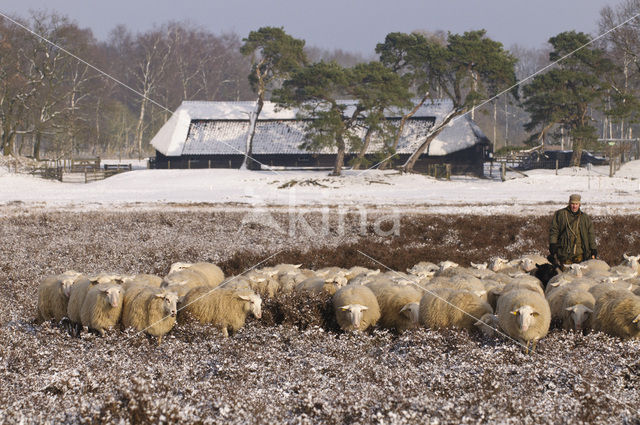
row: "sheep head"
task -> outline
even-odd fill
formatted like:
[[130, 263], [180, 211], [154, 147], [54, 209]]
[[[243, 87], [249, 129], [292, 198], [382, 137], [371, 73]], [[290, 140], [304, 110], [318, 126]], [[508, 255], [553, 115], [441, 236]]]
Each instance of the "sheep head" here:
[[515, 316], [517, 320], [518, 326], [522, 332], [526, 332], [535, 322], [536, 318], [540, 315], [532, 306], [528, 305], [524, 305], [510, 312]]
[[488, 266], [488, 263], [486, 262], [478, 264], [473, 262], [470, 262], [470, 265], [474, 268], [478, 270], [486, 270]]
[[249, 295], [238, 295], [238, 298], [242, 300], [248, 302], [244, 310], [251, 313], [255, 318], [260, 319], [262, 315], [261, 308], [262, 301], [260, 297], [256, 294]]
[[535, 261], [530, 258], [523, 258], [521, 262], [521, 266], [526, 273], [530, 272], [536, 269], [536, 265]]
[[498, 321], [498, 316], [494, 314], [490, 313], [486, 313], [478, 320], [473, 324], [478, 327], [481, 332], [487, 337], [491, 337], [495, 335], [498, 331], [499, 322]]
[[625, 265], [637, 271], [640, 267], [640, 255], [636, 256], [628, 256], [627, 254], [623, 254], [623, 258], [626, 260]]
[[489, 267], [492, 271], [496, 272], [504, 268], [508, 262], [509, 261], [505, 259], [500, 257], [495, 257], [497, 258], [492, 259], [489, 265]]
[[183, 270], [189, 268], [190, 268], [193, 263], [179, 262], [175, 262], [177, 263], [173, 263], [170, 267], [169, 274], [173, 272]]
[[441, 272], [449, 268], [453, 268], [458, 267], [458, 264], [454, 262], [450, 261], [446, 260], [448, 261], [443, 261], [439, 263], [440, 270]]
[[359, 329], [361, 322], [363, 318], [363, 312], [369, 309], [367, 306], [359, 304], [350, 304], [338, 307], [340, 311], [346, 314], [346, 316], [350, 325], [353, 329]]
[[417, 326], [419, 318], [419, 303], [415, 302], [411, 302], [404, 305], [400, 310], [400, 315], [407, 319], [413, 326]]
[[588, 267], [586, 265], [578, 264], [572, 264], [568, 267], [570, 268], [570, 273], [578, 277], [582, 277], [582, 269], [584, 269]]
[[582, 330], [584, 325], [588, 320], [590, 316], [594, 311], [582, 304], [578, 304], [573, 306], [567, 307], [566, 310], [570, 312], [570, 317], [573, 323], [575, 330]]
[[106, 294], [107, 301], [112, 308], [116, 308], [121, 303], [122, 299], [121, 294], [122, 296], [122, 288], [113, 286], [106, 288], [102, 288], [101, 291]]
[[163, 305], [164, 315], [167, 316], [176, 317], [177, 311], [177, 306], [179, 298], [178, 294], [174, 292], [164, 292], [156, 294], [156, 297], [162, 299]]

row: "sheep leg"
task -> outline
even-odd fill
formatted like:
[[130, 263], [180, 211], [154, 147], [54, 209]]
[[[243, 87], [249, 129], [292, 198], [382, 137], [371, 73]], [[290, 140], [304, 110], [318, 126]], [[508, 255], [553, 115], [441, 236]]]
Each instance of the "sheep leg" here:
[[228, 330], [226, 326], [223, 326], [221, 329], [222, 334], [224, 338], [228, 338], [229, 335]]

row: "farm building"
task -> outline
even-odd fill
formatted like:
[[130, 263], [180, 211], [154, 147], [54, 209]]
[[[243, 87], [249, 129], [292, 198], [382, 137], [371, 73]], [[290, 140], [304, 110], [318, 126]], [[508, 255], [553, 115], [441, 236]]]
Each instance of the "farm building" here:
[[[150, 142], [156, 150], [153, 168], [238, 168], [242, 166], [246, 154], [255, 102], [222, 102], [184, 101]], [[305, 141], [305, 120], [297, 119], [295, 110], [287, 109], [277, 110], [274, 103], [266, 102], [257, 122], [251, 157], [265, 169], [272, 167], [300, 167], [327, 168], [332, 167], [335, 161], [336, 149], [326, 148], [315, 150], [306, 150], [299, 147]], [[467, 174], [483, 176], [483, 164], [491, 150], [491, 143], [481, 130], [467, 115], [454, 121], [433, 141], [414, 167], [415, 171], [426, 171], [430, 164], [450, 164], [452, 174]], [[403, 164], [424, 140], [430, 129], [452, 108], [449, 101], [438, 101], [424, 106], [406, 122], [393, 160], [395, 164]], [[382, 137], [374, 135], [364, 157], [372, 163], [377, 163], [381, 158], [379, 153], [384, 144]], [[402, 113], [387, 113], [387, 121], [400, 123]], [[345, 165], [358, 154], [357, 149], [348, 149], [345, 156]], [[363, 127], [359, 130], [363, 139], [367, 130]]]

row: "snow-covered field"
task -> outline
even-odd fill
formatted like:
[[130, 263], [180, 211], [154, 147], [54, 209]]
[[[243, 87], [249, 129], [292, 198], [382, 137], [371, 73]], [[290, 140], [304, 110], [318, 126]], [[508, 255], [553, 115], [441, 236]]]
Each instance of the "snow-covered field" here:
[[304, 263], [304, 267], [319, 268], [327, 265], [380, 267], [360, 254], [358, 250], [399, 271], [420, 260], [480, 262], [495, 254], [511, 257], [546, 250], [546, 228], [551, 212], [565, 205], [570, 193], [582, 193], [585, 210], [593, 214], [602, 254], [612, 264], [625, 252], [640, 255], [640, 160], [625, 165], [612, 179], [605, 168], [526, 172], [529, 177], [509, 174], [510, 180], [458, 178], [443, 182], [419, 175], [347, 172], [343, 178], [327, 177], [325, 172], [253, 172], [233, 170], [139, 170], [90, 184], [57, 183], [10, 173], [0, 167], [0, 411], [0, 423], [590, 423], [640, 423], [640, 341], [622, 341], [600, 333], [585, 335], [555, 329], [539, 343], [536, 355], [526, 355], [512, 342], [456, 331], [418, 330], [399, 335], [380, 329], [364, 334], [342, 334], [327, 322], [328, 298], [283, 296], [265, 300], [263, 320], [251, 320], [234, 338], [224, 339], [209, 326], [179, 325], [160, 346], [144, 335], [114, 329], [104, 339], [88, 334], [74, 339], [53, 324], [34, 324], [37, 285], [44, 275], [67, 270], [165, 274], [174, 261], [211, 261], [220, 264], [227, 274], [238, 273], [273, 255], [272, 262]]
[[325, 171], [252, 171], [221, 169], [199, 170], [148, 170], [140, 169], [88, 184], [66, 183], [47, 181], [27, 175], [13, 174], [0, 167], [0, 206], [18, 205], [19, 209], [40, 210], [62, 209], [83, 210], [132, 206], [136, 208], [183, 208], [206, 204], [207, 208], [225, 209], [250, 206], [261, 207], [298, 208], [303, 207], [352, 209], [357, 206], [379, 209], [397, 208], [403, 211], [417, 211], [440, 214], [548, 214], [554, 207], [565, 205], [571, 193], [582, 193], [584, 210], [596, 215], [633, 214], [640, 210], [640, 161], [633, 161], [624, 165], [612, 178], [608, 177], [608, 166], [560, 169], [557, 176], [555, 170], [532, 170], [526, 172], [528, 178], [516, 173], [509, 173], [507, 181], [501, 182], [497, 176], [485, 179], [455, 176], [448, 182], [417, 174], [402, 174], [392, 171], [345, 171], [343, 177], [329, 177]]

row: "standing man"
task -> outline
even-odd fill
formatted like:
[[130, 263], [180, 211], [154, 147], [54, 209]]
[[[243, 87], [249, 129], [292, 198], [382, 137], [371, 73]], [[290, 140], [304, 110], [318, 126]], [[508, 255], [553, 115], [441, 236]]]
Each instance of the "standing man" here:
[[553, 217], [549, 232], [549, 249], [552, 258], [560, 264], [567, 264], [578, 263], [585, 260], [597, 258], [597, 251], [594, 232], [591, 218], [580, 210], [581, 202], [581, 196], [578, 194], [571, 194], [569, 200], [569, 205], [565, 208], [556, 211]]

